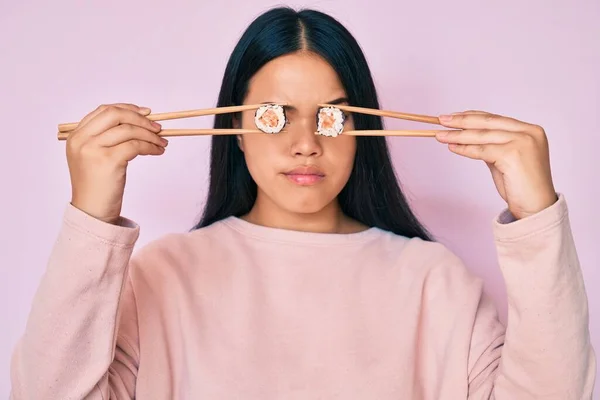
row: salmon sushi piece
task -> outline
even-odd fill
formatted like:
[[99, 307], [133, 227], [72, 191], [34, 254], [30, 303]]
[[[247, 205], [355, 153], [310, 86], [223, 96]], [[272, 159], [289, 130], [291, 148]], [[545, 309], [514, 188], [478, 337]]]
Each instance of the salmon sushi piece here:
[[286, 123], [286, 117], [284, 109], [282, 106], [275, 104], [267, 104], [258, 108], [255, 114], [255, 124], [258, 129], [266, 133], [278, 133], [282, 130]]
[[321, 107], [317, 115], [318, 124], [317, 129], [317, 133], [324, 136], [332, 137], [336, 137], [342, 133], [344, 127], [345, 117], [344, 113], [340, 109], [336, 107]]

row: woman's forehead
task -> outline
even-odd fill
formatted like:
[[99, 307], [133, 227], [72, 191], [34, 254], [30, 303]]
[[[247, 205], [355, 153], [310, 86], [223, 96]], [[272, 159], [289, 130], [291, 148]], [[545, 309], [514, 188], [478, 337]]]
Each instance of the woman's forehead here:
[[274, 59], [261, 68], [255, 75], [250, 82], [248, 90], [247, 102], [285, 102], [291, 104], [317, 103], [346, 96], [338, 76], [331, 66], [323, 59], [313, 54], [301, 53], [295, 53]]

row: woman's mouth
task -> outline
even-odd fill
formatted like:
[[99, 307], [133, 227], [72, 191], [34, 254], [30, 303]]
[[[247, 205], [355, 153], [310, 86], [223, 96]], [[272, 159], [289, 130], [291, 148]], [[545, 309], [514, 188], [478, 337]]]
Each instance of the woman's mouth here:
[[298, 185], [304, 186], [308, 186], [316, 184], [320, 182], [325, 178], [325, 174], [321, 171], [315, 166], [299, 166], [283, 174], [292, 182]]

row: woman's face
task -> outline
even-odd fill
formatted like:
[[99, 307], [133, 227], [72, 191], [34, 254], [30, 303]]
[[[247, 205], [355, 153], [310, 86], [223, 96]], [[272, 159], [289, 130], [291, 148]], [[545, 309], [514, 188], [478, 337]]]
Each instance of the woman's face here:
[[[352, 169], [356, 148], [356, 139], [351, 136], [328, 137], [316, 135], [318, 104], [335, 102], [347, 105], [346, 94], [336, 73], [326, 61], [311, 53], [295, 53], [274, 59], [259, 70], [251, 80], [244, 104], [275, 103], [287, 105], [285, 109], [288, 122], [281, 132], [274, 134], [252, 134], [240, 135], [239, 142], [251, 175], [258, 186], [257, 203], [261, 202], [294, 213], [316, 213], [329, 206], [337, 206], [336, 198], [348, 180]], [[242, 113], [241, 128], [256, 129], [254, 121], [254, 110]], [[354, 129], [352, 119], [348, 115], [344, 130]]]

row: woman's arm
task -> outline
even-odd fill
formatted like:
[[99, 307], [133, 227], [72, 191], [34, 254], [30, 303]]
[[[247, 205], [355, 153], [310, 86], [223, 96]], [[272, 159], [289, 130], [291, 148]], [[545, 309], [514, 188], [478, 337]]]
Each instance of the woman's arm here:
[[[483, 364], [489, 361], [488, 371], [494, 369], [494, 354], [499, 363], [496, 378], [485, 378], [487, 384], [494, 380], [493, 398], [502, 399], [590, 399], [596, 366], [589, 339], [587, 299], [564, 198], [556, 195], [551, 174], [548, 139], [542, 126], [483, 111], [472, 110], [439, 117], [442, 125], [457, 130], [436, 136], [439, 141], [447, 144], [452, 152], [468, 158], [484, 161], [489, 168], [498, 193], [509, 206], [503, 216], [510, 216], [512, 221], [499, 221], [495, 226], [496, 243], [499, 261], [507, 286], [509, 311], [508, 324], [503, 347], [496, 344], [485, 350]], [[487, 337], [477, 332], [477, 328], [485, 333], [487, 323], [484, 317], [483, 323], [475, 324], [474, 337]], [[479, 314], [486, 316], [488, 303], [483, 302]], [[471, 374], [474, 383], [480, 367]], [[480, 398], [482, 394], [476, 394], [471, 398]]]
[[580, 267], [569, 223], [567, 207], [563, 196], [559, 196], [559, 200], [553, 205], [539, 213], [518, 221], [508, 221], [506, 212], [494, 227], [499, 264], [505, 280], [508, 299], [508, 318], [506, 333], [500, 338], [495, 322], [492, 302], [482, 301], [476, 315], [469, 359], [469, 399], [537, 399], [578, 400], [591, 399], [595, 376], [596, 360], [590, 341], [588, 322], [588, 304]]
[[139, 226], [122, 218], [118, 226], [95, 219], [70, 205], [66, 211], [62, 227], [45, 272], [35, 296], [25, 331], [17, 345], [12, 358], [11, 371], [12, 390], [10, 400], [40, 399], [133, 399], [138, 361], [137, 316], [134, 296], [128, 278], [128, 267], [133, 248], [139, 234]]

